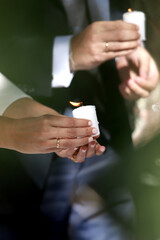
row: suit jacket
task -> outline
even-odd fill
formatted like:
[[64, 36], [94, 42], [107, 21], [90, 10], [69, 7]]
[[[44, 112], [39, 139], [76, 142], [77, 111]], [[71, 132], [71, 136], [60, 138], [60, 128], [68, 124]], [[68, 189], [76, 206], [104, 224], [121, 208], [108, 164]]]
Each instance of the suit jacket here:
[[[58, 35], [67, 35], [72, 33], [72, 30], [68, 23], [67, 16], [61, 0], [29, 0], [25, 1], [15, 0], [14, 2], [10, 0], [0, 0], [1, 5], [0, 12], [1, 19], [0, 24], [0, 30], [1, 34], [0, 41], [0, 71], [25, 91], [43, 103], [52, 106], [59, 111], [63, 111], [68, 105], [68, 100], [76, 100], [80, 99], [85, 104], [95, 104], [97, 108], [99, 120], [103, 128], [107, 130], [108, 137], [107, 142], [102, 137], [101, 141], [106, 144], [111, 145], [120, 152], [128, 142], [131, 142], [129, 124], [124, 102], [118, 91], [118, 86], [119, 80], [117, 72], [115, 70], [115, 65], [114, 61], [110, 61], [103, 64], [98, 68], [98, 72], [100, 81], [97, 81], [97, 76], [91, 72], [81, 71], [76, 73], [70, 88], [66, 89], [54, 89], [54, 94], [52, 97], [51, 82], [52, 45], [54, 37]], [[23, 161], [38, 184], [42, 187], [51, 162], [51, 155], [23, 155]], [[115, 0], [110, 1], [111, 9], [111, 15], [112, 19], [119, 19], [123, 12], [126, 11], [125, 6]], [[90, 13], [88, 9], [88, 20], [90, 21]], [[79, 14], [77, 12], [72, 14]]]

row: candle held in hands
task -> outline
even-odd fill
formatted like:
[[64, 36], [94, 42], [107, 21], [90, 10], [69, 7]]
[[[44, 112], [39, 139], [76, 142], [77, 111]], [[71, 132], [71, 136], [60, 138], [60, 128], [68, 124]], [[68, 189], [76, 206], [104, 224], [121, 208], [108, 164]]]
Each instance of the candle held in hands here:
[[139, 26], [139, 32], [141, 36], [141, 40], [144, 41], [142, 40], [146, 40], [145, 24], [145, 14], [143, 12], [139, 11], [131, 11], [131, 8], [129, 11], [123, 14], [123, 21], [130, 23], [131, 23], [135, 24]]
[[93, 135], [94, 136], [98, 136], [100, 133], [99, 129], [99, 125], [96, 112], [96, 109], [94, 105], [88, 105], [86, 106], [81, 106], [73, 110], [72, 113], [73, 117], [78, 118], [87, 119], [91, 120], [93, 124], [92, 123], [92, 127], [94, 127], [98, 130], [97, 134]]

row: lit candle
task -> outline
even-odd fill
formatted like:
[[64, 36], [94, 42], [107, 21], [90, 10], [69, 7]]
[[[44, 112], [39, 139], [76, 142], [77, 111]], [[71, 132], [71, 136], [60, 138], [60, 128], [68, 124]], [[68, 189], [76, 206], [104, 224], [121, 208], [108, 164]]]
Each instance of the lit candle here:
[[93, 124], [92, 123], [92, 127], [94, 127], [98, 130], [97, 134], [96, 134], [92, 136], [96, 136], [100, 134], [99, 127], [99, 123], [97, 118], [96, 109], [94, 105], [88, 105], [86, 106], [81, 106], [73, 110], [72, 113], [73, 117], [78, 118], [87, 119], [91, 120]]
[[143, 12], [139, 11], [133, 11], [130, 9], [128, 9], [128, 12], [124, 13], [123, 16], [123, 21], [130, 23], [133, 23], [139, 26], [139, 32], [141, 36], [141, 40], [144, 41], [142, 40], [146, 40], [145, 25], [145, 14]]

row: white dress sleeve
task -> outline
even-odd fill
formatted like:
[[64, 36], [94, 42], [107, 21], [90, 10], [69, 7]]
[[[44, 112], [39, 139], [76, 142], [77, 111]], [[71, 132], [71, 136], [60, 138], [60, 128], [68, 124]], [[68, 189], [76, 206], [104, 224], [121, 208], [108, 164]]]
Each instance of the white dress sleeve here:
[[31, 98], [30, 96], [26, 94], [10, 81], [1, 73], [0, 74], [0, 115], [2, 115], [9, 105], [13, 103], [15, 101], [22, 98], [27, 97]]

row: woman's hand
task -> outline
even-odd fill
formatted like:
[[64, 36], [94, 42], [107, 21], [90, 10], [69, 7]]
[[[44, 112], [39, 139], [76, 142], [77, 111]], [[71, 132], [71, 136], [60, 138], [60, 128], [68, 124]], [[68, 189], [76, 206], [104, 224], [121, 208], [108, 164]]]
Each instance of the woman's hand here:
[[27, 98], [23, 98], [16, 101], [9, 106], [4, 113], [2, 118], [0, 116], [0, 130], [1, 134], [0, 139], [0, 147], [12, 149], [16, 150], [23, 153], [47, 153], [56, 151], [58, 146], [58, 150], [76, 148], [87, 144], [93, 140], [92, 135], [96, 134], [96, 129], [91, 127], [91, 121], [83, 119], [78, 119], [66, 117], [58, 113], [54, 110], [37, 102], [32, 99]]
[[58, 149], [59, 150], [71, 148], [76, 148], [87, 144], [93, 140], [92, 135], [96, 133], [96, 129], [91, 127], [91, 121], [87, 120], [70, 118], [69, 117], [49, 115], [45, 115], [43, 116], [30, 118], [16, 119], [1, 117], [1, 120], [3, 120], [3, 124], [1, 122], [1, 129], [3, 125], [2, 132], [6, 129], [4, 136], [3, 141], [1, 141], [1, 147], [12, 149], [16, 150], [23, 153], [48, 153], [56, 151]]
[[57, 150], [56, 153], [58, 156], [63, 157], [67, 157], [71, 159], [73, 161], [77, 163], [79, 163], [84, 162], [86, 158], [89, 158], [95, 155], [99, 156], [103, 154], [105, 150], [105, 147], [100, 145], [95, 139], [93, 141], [88, 144], [84, 146], [82, 146], [78, 148], [74, 148], [63, 150]]

